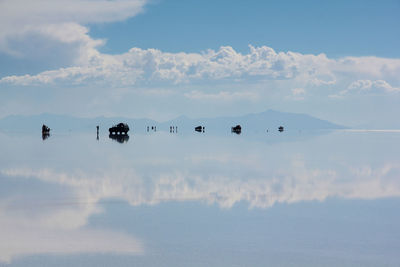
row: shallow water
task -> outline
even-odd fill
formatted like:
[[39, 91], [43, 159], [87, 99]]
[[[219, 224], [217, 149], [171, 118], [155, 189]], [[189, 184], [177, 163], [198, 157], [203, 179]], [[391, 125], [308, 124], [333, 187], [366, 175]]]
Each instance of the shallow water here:
[[102, 134], [96, 140], [96, 133], [54, 133], [44, 141], [39, 133], [24, 133], [0, 132], [0, 265], [23, 266], [251, 266], [400, 266], [400, 212], [400, 132], [344, 131], [322, 132], [244, 133], [240, 135], [228, 133], [178, 133], [160, 132], [144, 133], [132, 133], [126, 143], [119, 143]]

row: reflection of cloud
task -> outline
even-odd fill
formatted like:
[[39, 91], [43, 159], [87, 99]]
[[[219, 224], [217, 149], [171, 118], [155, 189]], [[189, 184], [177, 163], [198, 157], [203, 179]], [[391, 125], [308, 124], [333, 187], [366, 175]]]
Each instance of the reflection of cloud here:
[[[29, 179], [18, 180], [25, 186], [15, 192], [10, 192], [4, 196], [0, 195], [0, 262], [9, 262], [14, 258], [22, 255], [39, 254], [102, 253], [141, 254], [143, 250], [141, 242], [130, 236], [123, 233], [100, 229], [93, 230], [86, 228], [89, 217], [102, 211], [97, 205], [98, 199], [91, 199], [83, 194], [79, 195], [69, 188], [75, 189], [81, 185], [88, 188], [84, 178], [82, 184], [62, 176], [57, 176], [58, 181], [54, 180], [52, 182], [61, 185], [62, 190], [54, 192], [46, 190], [42, 191], [46, 184], [41, 184], [40, 192], [30, 189]], [[43, 177], [51, 173], [44, 171], [39, 173]], [[17, 172], [11, 172], [11, 177]], [[71, 187], [64, 187], [67, 183]]]
[[[80, 169], [69, 172], [61, 172], [47, 168], [10, 168], [0, 171], [1, 174], [13, 180], [23, 177], [22, 182], [32, 179], [59, 186], [64, 189], [58, 200], [51, 197], [42, 196], [42, 202], [47, 204], [46, 208], [36, 208], [41, 201], [22, 194], [0, 199], [0, 216], [5, 219], [0, 220], [0, 261], [8, 261], [19, 255], [42, 253], [81, 253], [96, 252], [141, 253], [143, 249], [138, 241], [121, 233], [99, 230], [89, 230], [84, 227], [90, 216], [101, 211], [98, 207], [99, 200], [110, 198], [117, 198], [128, 202], [132, 205], [153, 205], [161, 202], [174, 201], [202, 201], [210, 204], [217, 203], [220, 207], [229, 208], [240, 202], [247, 202], [250, 207], [267, 208], [277, 203], [294, 203], [304, 201], [322, 201], [330, 197], [369, 199], [400, 196], [400, 183], [398, 179], [400, 172], [400, 163], [388, 163], [378, 168], [369, 166], [354, 166], [340, 170], [310, 168], [300, 159], [294, 159], [290, 165], [275, 165], [265, 166], [257, 155], [240, 158], [228, 154], [220, 156], [192, 155], [184, 159], [189, 169], [182, 168], [141, 172], [132, 168], [117, 168], [86, 172]], [[19, 212], [18, 205], [26, 209], [30, 205], [35, 207], [32, 212]]]
[[0, 261], [10, 262], [13, 258], [21, 255], [40, 254], [50, 254], [91, 253], [110, 253], [133, 254], [142, 253], [142, 248], [139, 242], [125, 234], [102, 230], [77, 229], [75, 230], [50, 229], [45, 227], [35, 227], [16, 224], [12, 218], [6, 220], [2, 218], [0, 222]]
[[[358, 198], [364, 199], [400, 196], [400, 183], [393, 178], [400, 173], [400, 164], [387, 164], [381, 168], [373, 169], [370, 166], [367, 173], [365, 167], [361, 169], [350, 168], [346, 174], [335, 170], [308, 169], [302, 161], [293, 161], [291, 168], [279, 168], [270, 173], [263, 172], [262, 168], [254, 169], [250, 166], [258, 166], [250, 160], [240, 163], [237, 159], [233, 162], [225, 162], [225, 164], [243, 165], [245, 169], [253, 169], [252, 179], [243, 179], [242, 174], [220, 173], [216, 171], [211, 174], [205, 174], [182, 171], [176, 171], [169, 173], [160, 173], [150, 177], [144, 177], [132, 170], [106, 172], [101, 176], [91, 176], [81, 172], [68, 174], [55, 172], [47, 169], [37, 171], [29, 169], [12, 169], [3, 171], [3, 175], [33, 177], [43, 181], [63, 184], [74, 188], [78, 196], [90, 199], [95, 202], [105, 198], [120, 198], [128, 201], [131, 205], [154, 204], [165, 201], [177, 201], [196, 200], [219, 204], [222, 207], [228, 208], [241, 201], [247, 201], [251, 207], [267, 208], [277, 203], [293, 203], [302, 201], [317, 200], [321, 201], [329, 197]], [[194, 158], [196, 164], [207, 163], [207, 158]]]
[[350, 169], [350, 173], [359, 180], [365, 181], [363, 183], [359, 183], [359, 190], [355, 190], [348, 193], [348, 197], [352, 198], [375, 199], [378, 198], [394, 196], [399, 196], [399, 183], [398, 179], [400, 172], [400, 165], [396, 164], [391, 164], [389, 163], [380, 168], [374, 169], [369, 166], [353, 167]]

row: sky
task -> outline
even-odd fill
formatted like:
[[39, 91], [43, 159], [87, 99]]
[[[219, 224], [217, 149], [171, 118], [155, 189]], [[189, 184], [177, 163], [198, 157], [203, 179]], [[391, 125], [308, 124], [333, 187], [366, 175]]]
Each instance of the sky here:
[[193, 117], [211, 117], [261, 112], [268, 109], [307, 114], [351, 127], [365, 128], [399, 128], [400, 92], [400, 1], [238, 1], [112, 0], [0, 0], [0, 118], [13, 114], [28, 115], [46, 113], [65, 114], [82, 117], [108, 116], [145, 117], [158, 120], [166, 120], [182, 115]]

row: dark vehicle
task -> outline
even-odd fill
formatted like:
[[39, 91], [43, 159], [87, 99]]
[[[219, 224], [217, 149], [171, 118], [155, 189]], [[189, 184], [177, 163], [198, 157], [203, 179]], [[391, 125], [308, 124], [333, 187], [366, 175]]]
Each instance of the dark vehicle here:
[[204, 132], [205, 128], [206, 127], [201, 126], [197, 126], [196, 128], [195, 126], [195, 131], [200, 132]]
[[277, 129], [281, 132], [285, 131], [284, 130], [284, 127], [282, 126], [281, 126]]
[[129, 138], [129, 135], [127, 134], [110, 134], [109, 137], [111, 139], [117, 141], [117, 142], [122, 143], [128, 142]]
[[231, 128], [231, 132], [238, 134], [242, 133], [241, 132], [241, 126], [240, 125], [236, 125], [236, 126]]
[[110, 135], [127, 135], [127, 134], [129, 130], [129, 126], [125, 123], [119, 123], [119, 124], [112, 126], [114, 127], [109, 128]]

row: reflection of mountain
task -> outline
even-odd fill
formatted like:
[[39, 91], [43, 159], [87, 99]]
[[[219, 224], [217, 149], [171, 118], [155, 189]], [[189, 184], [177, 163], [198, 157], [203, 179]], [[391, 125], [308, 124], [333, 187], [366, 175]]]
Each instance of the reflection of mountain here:
[[284, 126], [286, 130], [292, 130], [341, 129], [345, 127], [304, 114], [287, 113], [270, 110], [261, 113], [232, 117], [203, 118], [197, 119], [193, 119], [182, 116], [167, 122], [159, 122], [149, 119], [131, 119], [118, 117], [110, 118], [101, 117], [93, 118], [78, 118], [65, 115], [44, 114], [40, 115], [28, 116], [13, 115], [0, 119], [0, 129], [7, 131], [18, 131], [25, 130], [27, 131], [35, 129], [44, 122], [51, 125], [55, 132], [60, 131], [96, 131], [96, 125], [100, 125], [100, 131], [106, 131], [110, 126], [119, 121], [123, 121], [131, 125], [133, 131], [144, 132], [148, 125], [157, 125], [158, 129], [168, 131], [171, 125], [175, 125], [179, 127], [180, 132], [184, 131], [191, 132], [195, 126], [202, 125], [211, 130], [230, 130], [231, 126], [239, 124], [242, 126], [244, 131], [266, 131], [267, 129], [276, 131], [280, 125]]

